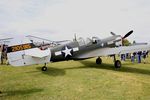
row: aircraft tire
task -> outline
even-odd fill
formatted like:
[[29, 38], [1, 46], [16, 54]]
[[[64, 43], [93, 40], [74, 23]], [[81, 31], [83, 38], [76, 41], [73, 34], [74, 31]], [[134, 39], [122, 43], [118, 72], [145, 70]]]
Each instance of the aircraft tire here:
[[42, 71], [47, 71], [47, 67], [45, 65], [43, 68], [42, 66]]
[[99, 56], [96, 60], [96, 64], [102, 64], [102, 60]]
[[115, 68], [121, 68], [121, 61], [120, 60], [116, 60], [114, 64], [115, 66]]

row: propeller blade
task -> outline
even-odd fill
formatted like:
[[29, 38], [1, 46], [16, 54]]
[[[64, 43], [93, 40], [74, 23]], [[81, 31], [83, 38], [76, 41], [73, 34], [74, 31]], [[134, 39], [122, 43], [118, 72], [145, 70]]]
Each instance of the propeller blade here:
[[77, 37], [75, 32], [73, 41], [77, 41]]
[[110, 32], [111, 34], [111, 35], [115, 36], [116, 34], [114, 32]]
[[133, 30], [132, 30], [126, 34], [122, 39], [124, 39], [131, 35], [133, 32]]

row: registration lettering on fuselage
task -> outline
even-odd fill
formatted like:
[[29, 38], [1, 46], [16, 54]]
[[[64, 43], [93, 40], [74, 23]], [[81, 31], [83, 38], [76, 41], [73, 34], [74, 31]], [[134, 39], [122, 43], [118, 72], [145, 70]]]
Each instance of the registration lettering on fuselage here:
[[12, 48], [12, 52], [24, 50], [29, 49], [31, 49], [31, 45], [29, 44], [24, 44], [22, 45], [13, 46]]
[[17, 45], [8, 47], [7, 52], [10, 53], [8, 52], [13, 52], [25, 50], [29, 49], [34, 48], [34, 45], [32, 43], [28, 43], [28, 44]]

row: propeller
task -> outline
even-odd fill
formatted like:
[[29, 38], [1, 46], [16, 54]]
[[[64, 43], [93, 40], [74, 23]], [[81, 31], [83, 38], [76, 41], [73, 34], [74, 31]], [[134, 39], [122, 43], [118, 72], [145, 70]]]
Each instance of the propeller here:
[[[122, 38], [115, 41], [116, 42], [122, 41], [122, 45], [124, 45], [124, 40], [128, 37], [133, 33], [133, 30], [130, 31], [122, 37], [123, 36], [119, 36]], [[116, 36], [116, 34], [112, 32], [110, 33], [114, 36]]]
[[124, 35], [126, 36], [122, 37], [122, 44], [124, 47], [125, 43], [124, 45], [124, 40], [128, 37], [133, 33], [133, 30], [130, 31], [126, 34]]
[[122, 39], [124, 39], [131, 35], [133, 32], [133, 30], [129, 31]]

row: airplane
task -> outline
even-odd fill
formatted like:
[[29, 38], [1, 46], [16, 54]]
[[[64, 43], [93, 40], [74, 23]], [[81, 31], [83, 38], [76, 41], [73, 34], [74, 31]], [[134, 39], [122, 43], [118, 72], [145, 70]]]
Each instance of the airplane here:
[[74, 40], [67, 43], [41, 49], [40, 47], [35, 45], [28, 37], [17, 37], [13, 39], [11, 39], [10, 43], [7, 48], [7, 55], [9, 63], [10, 64], [13, 66], [23, 66], [35, 64], [44, 64], [43, 68], [42, 66], [42, 71], [46, 71], [48, 69], [47, 68], [46, 64], [50, 62], [55, 62], [73, 60], [82, 60], [97, 57], [96, 62], [96, 64], [102, 64], [102, 60], [101, 57], [104, 56], [113, 56], [114, 60], [114, 64], [115, 68], [121, 68], [121, 61], [116, 59], [115, 55], [119, 54], [120, 55], [122, 54], [135, 52], [140, 51], [145, 51], [150, 50], [150, 45], [139, 45], [127, 46], [123, 46], [123, 40], [125, 39], [133, 33], [133, 30], [131, 30], [124, 36], [114, 34], [116, 33], [111, 32], [111, 36], [103, 39], [99, 39], [98, 37], [87, 38], [86, 42], [83, 38], [76, 39], [76, 34]]

